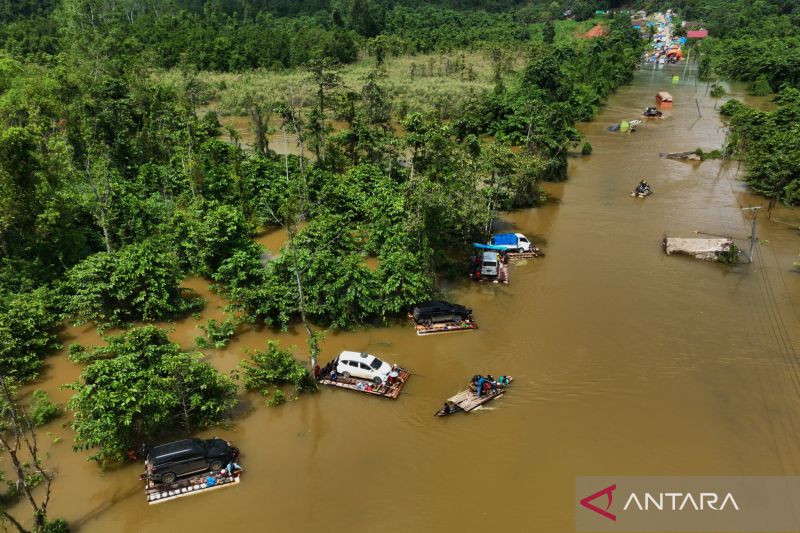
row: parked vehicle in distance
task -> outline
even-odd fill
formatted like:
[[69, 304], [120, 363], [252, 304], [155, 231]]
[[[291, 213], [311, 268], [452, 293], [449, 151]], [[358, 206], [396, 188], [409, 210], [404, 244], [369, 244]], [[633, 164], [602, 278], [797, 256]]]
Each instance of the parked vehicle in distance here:
[[214, 471], [218, 472], [225, 467], [232, 458], [232, 450], [225, 440], [217, 438], [205, 440], [195, 438], [181, 440], [156, 446], [151, 449], [146, 460], [146, 471], [149, 478], [156, 483], [170, 484], [180, 477], [207, 471]]
[[415, 323], [422, 324], [457, 322], [471, 319], [472, 309], [457, 304], [453, 304], [443, 301], [435, 300], [422, 303], [416, 306], [413, 310], [413, 318]]
[[481, 272], [481, 276], [485, 278], [488, 277], [497, 277], [498, 275], [499, 260], [497, 252], [486, 251], [482, 253]]
[[346, 351], [342, 351], [337, 358], [336, 372], [344, 377], [353, 377], [368, 380], [373, 382], [378, 386], [387, 380], [389, 374], [392, 370], [392, 366], [371, 354], [364, 352]]
[[491, 245], [505, 248], [508, 252], [527, 252], [531, 251], [531, 244], [525, 235], [518, 233], [507, 233], [493, 235], [489, 243]]

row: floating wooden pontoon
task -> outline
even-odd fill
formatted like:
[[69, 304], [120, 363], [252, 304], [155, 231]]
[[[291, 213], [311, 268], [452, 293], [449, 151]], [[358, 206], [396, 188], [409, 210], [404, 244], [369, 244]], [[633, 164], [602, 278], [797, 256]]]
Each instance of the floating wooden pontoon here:
[[[200, 476], [195, 476], [188, 479], [178, 480], [170, 485], [162, 484], [157, 484], [148, 479], [145, 492], [148, 504], [153, 505], [180, 498], [197, 494], [234, 486], [240, 484], [240, 473], [236, 473], [231, 476], [215, 476], [210, 473], [208, 475]], [[208, 485], [207, 478], [210, 476], [214, 477], [216, 482], [214, 485]]]
[[507, 254], [510, 260], [514, 260], [523, 259], [533, 258], [544, 257], [544, 252], [539, 248], [533, 245], [529, 251], [525, 252], [510, 252]]
[[413, 317], [411, 317], [412, 325], [413, 323], [417, 334], [421, 336], [426, 335], [463, 331], [478, 329], [477, 325], [472, 319], [455, 322], [450, 322], [436, 323], [425, 325], [414, 322]]
[[318, 384], [337, 387], [389, 398], [396, 399], [399, 395], [406, 382], [411, 374], [407, 369], [398, 368], [398, 374], [393, 383], [385, 383], [379, 386], [369, 381], [351, 377], [347, 378], [339, 376], [334, 382], [327, 377], [318, 380]]
[[[445, 402], [449, 408], [448, 412], [443, 408], [435, 413], [436, 416], [445, 416], [460, 411], [469, 412], [494, 399], [505, 394], [508, 385], [502, 386], [498, 385], [496, 390], [491, 390], [478, 397], [474, 391], [470, 388], [460, 392], [450, 398]], [[513, 377], [507, 376], [509, 385], [513, 381]]]
[[716, 260], [721, 253], [730, 251], [733, 241], [729, 238], [716, 238], [712, 239], [694, 238], [671, 238], [665, 237], [663, 243], [666, 254], [680, 253], [693, 256], [698, 259], [711, 260]]

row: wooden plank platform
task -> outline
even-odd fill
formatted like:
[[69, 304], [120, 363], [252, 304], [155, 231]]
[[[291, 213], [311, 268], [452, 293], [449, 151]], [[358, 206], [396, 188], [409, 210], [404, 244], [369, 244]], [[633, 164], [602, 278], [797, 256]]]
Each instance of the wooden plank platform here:
[[[496, 390], [488, 392], [479, 397], [469, 388], [466, 390], [462, 391], [447, 399], [446, 403], [450, 405], [450, 412], [446, 413], [440, 409], [435, 416], [445, 416], [460, 411], [470, 412], [476, 409], [482, 405], [490, 401], [503, 395], [507, 390], [508, 385], [500, 387], [499, 385]], [[508, 381], [509, 385], [513, 381], [513, 377], [508, 376]]]
[[240, 473], [233, 476], [224, 476], [217, 479], [217, 483], [212, 486], [208, 486], [204, 480], [208, 476], [196, 476], [189, 479], [179, 480], [169, 485], [157, 485], [148, 480], [145, 492], [148, 504], [153, 505], [180, 498], [208, 492], [219, 489], [235, 486], [240, 483]]
[[537, 247], [528, 252], [510, 252], [507, 254], [510, 260], [514, 260], [523, 259], [533, 258], [544, 257], [545, 253]]
[[494, 399], [503, 395], [507, 391], [504, 389], [498, 388], [496, 392], [491, 391], [479, 397], [474, 393], [470, 391], [464, 391], [459, 394], [468, 393], [462, 397], [458, 402], [454, 402], [465, 412], [469, 412]]
[[332, 386], [389, 398], [396, 400], [405, 384], [411, 374], [408, 370], [400, 368], [399, 371], [399, 378], [394, 384], [384, 384], [378, 387], [371, 382], [366, 380], [350, 377], [351, 378], [338, 377], [336, 381], [324, 378], [317, 381], [321, 385]]
[[477, 324], [472, 320], [456, 322], [433, 324], [429, 326], [424, 326], [420, 324], [415, 324], [412, 319], [417, 335], [421, 336], [425, 335], [463, 331], [478, 329]]

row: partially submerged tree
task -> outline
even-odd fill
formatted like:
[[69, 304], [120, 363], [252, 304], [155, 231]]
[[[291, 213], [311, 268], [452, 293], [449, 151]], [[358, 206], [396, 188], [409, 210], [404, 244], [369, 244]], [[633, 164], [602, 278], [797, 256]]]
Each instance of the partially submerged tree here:
[[781, 201], [787, 205], [800, 205], [800, 89], [786, 88], [776, 96], [777, 109], [768, 112], [738, 104], [723, 105], [724, 112], [732, 115], [729, 140], [729, 145], [735, 155], [744, 160], [746, 165], [746, 181], [751, 188], [769, 198]]
[[122, 459], [125, 451], [141, 442], [156, 439], [170, 433], [182, 432], [187, 434], [220, 422], [225, 414], [236, 405], [236, 384], [203, 361], [201, 355], [182, 352], [179, 346], [168, 341], [166, 332], [153, 326], [145, 326], [108, 339], [108, 345], [87, 351], [77, 350], [73, 358], [88, 363], [79, 380], [68, 386], [76, 392], [67, 405], [74, 415], [72, 426], [75, 432], [76, 450], [94, 450], [90, 458], [102, 463], [114, 462]]
[[311, 81], [316, 89], [316, 103], [312, 108], [309, 114], [309, 138], [311, 146], [319, 163], [324, 163], [325, 159], [324, 145], [328, 129], [326, 125], [326, 103], [329, 93], [342, 85], [342, 81], [338, 71], [339, 66], [337, 62], [328, 58], [311, 60], [307, 66], [311, 76]]
[[[284, 155], [286, 192], [285, 201], [279, 208], [278, 212], [271, 213], [274, 222], [286, 228], [288, 235], [288, 244], [293, 266], [293, 276], [297, 291], [298, 305], [302, 322], [308, 337], [310, 364], [312, 369], [316, 366], [319, 349], [318, 345], [320, 337], [312, 328], [306, 312], [306, 302], [303, 279], [303, 274], [298, 260], [297, 249], [295, 242], [299, 225], [305, 216], [308, 208], [308, 186], [305, 169], [303, 151], [304, 142], [299, 115], [298, 100], [293, 94], [289, 94], [280, 109], [284, 142]], [[287, 142], [287, 134], [294, 131], [300, 148], [299, 171], [293, 175], [290, 171]], [[320, 84], [320, 106], [324, 99], [324, 92]]]
[[713, 98], [715, 102], [714, 109], [716, 110], [719, 98], [725, 96], [726, 92], [724, 86], [718, 83], [713, 83], [709, 94], [711, 98]]
[[103, 326], [116, 326], [140, 320], [149, 321], [173, 317], [202, 306], [202, 300], [186, 300], [181, 297], [180, 281], [182, 277], [176, 257], [153, 239], [126, 246], [117, 252], [101, 252], [89, 257], [68, 272], [66, 286], [68, 297], [66, 307], [68, 313], [80, 322], [94, 321]]
[[[52, 484], [54, 477], [53, 473], [46, 469], [40, 455], [35, 428], [24, 407], [17, 402], [16, 391], [6, 374], [0, 371], [0, 449], [9, 459], [14, 481], [8, 484], [13, 487], [14, 497], [8, 494], [0, 495], [0, 512], [3, 521], [8, 521], [21, 533], [55, 531], [69, 531], [62, 519], [49, 524], [47, 518]], [[7, 506], [9, 499], [13, 500], [20, 499], [25, 501], [31, 509], [33, 520], [33, 528], [29, 529], [25, 525], [28, 520], [13, 516]], [[43, 493], [34, 496], [34, 488], [41, 485]]]
[[270, 388], [288, 383], [294, 385], [296, 391], [315, 390], [316, 386], [313, 379], [304, 365], [295, 359], [291, 349], [280, 349], [278, 341], [268, 341], [266, 351], [256, 351], [249, 360], [240, 361], [238, 372], [241, 376], [246, 389], [252, 391], [258, 391], [267, 397]]

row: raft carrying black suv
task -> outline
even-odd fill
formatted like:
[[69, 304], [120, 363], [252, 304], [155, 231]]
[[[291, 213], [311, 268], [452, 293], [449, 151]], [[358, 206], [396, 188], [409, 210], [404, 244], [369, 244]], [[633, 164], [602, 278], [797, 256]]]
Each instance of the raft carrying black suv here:
[[146, 460], [146, 470], [150, 479], [157, 483], [172, 484], [179, 477], [209, 471], [214, 471], [218, 472], [224, 468], [232, 458], [232, 452], [226, 441], [218, 438], [204, 440], [198, 439], [186, 439], [153, 447]]
[[464, 320], [470, 320], [472, 313], [471, 309], [457, 304], [453, 304], [443, 301], [429, 301], [417, 305], [413, 310], [413, 319], [416, 324], [424, 324], [458, 322]]

